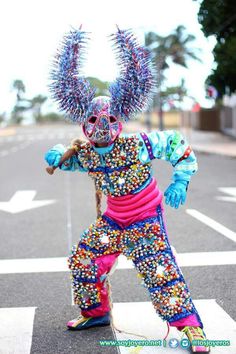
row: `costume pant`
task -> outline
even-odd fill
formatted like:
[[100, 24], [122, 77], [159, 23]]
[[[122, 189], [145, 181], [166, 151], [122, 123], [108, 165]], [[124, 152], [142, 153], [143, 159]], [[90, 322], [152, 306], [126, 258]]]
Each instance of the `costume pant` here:
[[177, 264], [169, 243], [163, 219], [161, 206], [157, 206], [157, 216], [148, 218], [144, 220], [134, 223], [127, 227], [123, 228], [105, 215], [97, 220], [84, 232], [78, 245], [73, 247], [71, 256], [69, 258], [69, 266], [71, 270], [75, 304], [78, 304], [81, 309], [81, 313], [86, 317], [94, 317], [101, 316], [110, 310], [109, 291], [107, 283], [109, 273], [114, 265], [119, 255], [122, 254], [132, 260], [142, 282], [149, 292], [152, 303], [156, 311], [162, 319], [168, 321], [170, 325], [175, 326], [179, 328], [183, 325], [194, 325], [203, 327], [201, 320], [193, 303], [187, 286], [182, 273]]

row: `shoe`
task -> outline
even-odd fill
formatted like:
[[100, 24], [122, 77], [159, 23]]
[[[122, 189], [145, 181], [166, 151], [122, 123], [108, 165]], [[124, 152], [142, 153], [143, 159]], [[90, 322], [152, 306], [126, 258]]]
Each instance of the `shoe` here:
[[[203, 341], [207, 341], [207, 340], [202, 328], [200, 327], [185, 326], [182, 330], [182, 332], [184, 332], [188, 338], [190, 342], [192, 353], [210, 353], [210, 347], [208, 346], [202, 345], [204, 344], [200, 342]], [[199, 341], [199, 343], [196, 342]]]
[[67, 326], [69, 330], [82, 330], [87, 329], [93, 327], [97, 327], [110, 325], [110, 316], [109, 312], [103, 316], [97, 317], [89, 317], [87, 318], [81, 315], [77, 318], [72, 320], [67, 323]]

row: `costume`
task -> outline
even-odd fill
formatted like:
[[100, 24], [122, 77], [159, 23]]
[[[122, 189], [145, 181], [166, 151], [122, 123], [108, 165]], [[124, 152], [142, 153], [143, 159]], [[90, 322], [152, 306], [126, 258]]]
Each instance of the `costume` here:
[[[155, 87], [154, 73], [149, 53], [138, 44], [131, 32], [118, 29], [116, 34], [112, 36], [121, 68], [121, 75], [110, 87], [110, 97], [95, 97], [95, 92], [86, 79], [77, 76], [81, 65], [81, 51], [84, 45], [86, 34], [80, 30], [71, 32], [65, 38], [61, 49], [56, 57], [51, 86], [53, 96], [63, 111], [69, 114], [70, 119], [82, 125], [83, 131], [89, 141], [76, 149], [76, 153], [60, 165], [60, 160], [66, 150], [64, 146], [59, 144], [49, 150], [45, 157], [50, 166], [59, 167], [63, 170], [86, 172], [95, 182], [96, 190], [101, 191], [107, 198], [107, 210], [82, 235], [78, 245], [74, 246], [69, 261], [72, 279], [75, 303], [79, 305], [82, 315], [86, 318], [105, 318], [111, 309], [107, 279], [121, 253], [133, 261], [135, 267], [144, 285], [147, 289], [154, 307], [158, 314], [171, 325], [181, 329], [186, 326], [203, 327], [201, 320], [193, 303], [187, 286], [170, 247], [163, 217], [162, 193], [158, 188], [156, 180], [153, 176], [151, 163], [152, 159], [163, 159], [170, 162], [174, 168], [173, 181], [165, 192], [166, 203], [176, 208], [185, 202], [187, 188], [192, 175], [197, 171], [196, 157], [184, 137], [177, 131], [170, 131], [121, 135], [121, 120], [126, 121], [146, 107]], [[72, 328], [74, 324], [69, 322], [68, 327]]]

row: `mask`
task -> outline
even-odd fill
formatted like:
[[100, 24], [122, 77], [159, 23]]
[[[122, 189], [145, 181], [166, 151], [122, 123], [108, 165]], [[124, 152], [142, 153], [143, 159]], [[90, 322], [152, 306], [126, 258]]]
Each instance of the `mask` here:
[[83, 125], [83, 131], [85, 135], [93, 145], [98, 144], [104, 144], [111, 145], [120, 133], [122, 129], [122, 125], [120, 121], [118, 121], [117, 117], [111, 113], [110, 98], [105, 96], [100, 96], [93, 99], [89, 108], [86, 119]]

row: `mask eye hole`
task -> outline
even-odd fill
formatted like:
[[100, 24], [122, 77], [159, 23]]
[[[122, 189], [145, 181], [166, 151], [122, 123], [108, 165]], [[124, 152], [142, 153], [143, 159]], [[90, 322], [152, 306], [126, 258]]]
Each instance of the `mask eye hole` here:
[[116, 117], [112, 116], [109, 116], [110, 120], [110, 123], [115, 123], [117, 121]]
[[97, 118], [97, 116], [91, 116], [90, 118], [89, 116], [88, 122], [94, 124], [96, 122]]

